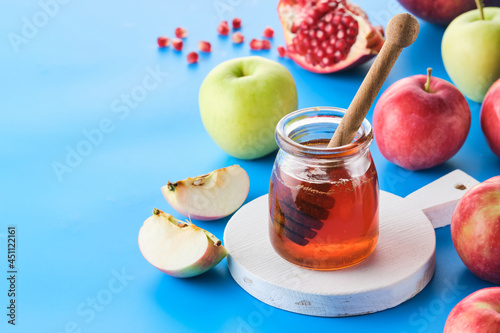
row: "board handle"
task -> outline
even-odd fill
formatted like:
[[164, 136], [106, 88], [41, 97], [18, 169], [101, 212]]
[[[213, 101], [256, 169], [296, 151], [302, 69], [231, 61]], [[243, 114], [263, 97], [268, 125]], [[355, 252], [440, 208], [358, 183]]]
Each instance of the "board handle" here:
[[457, 169], [431, 183], [412, 193], [404, 199], [408, 201], [413, 205], [421, 209], [431, 222], [434, 228], [439, 228], [450, 224], [454, 210], [459, 201], [468, 190], [480, 182], [461, 170]]

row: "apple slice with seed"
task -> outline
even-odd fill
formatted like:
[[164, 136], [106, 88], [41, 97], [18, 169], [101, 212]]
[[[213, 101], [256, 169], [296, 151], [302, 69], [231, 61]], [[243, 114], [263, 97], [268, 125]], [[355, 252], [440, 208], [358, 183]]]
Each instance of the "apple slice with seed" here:
[[226, 250], [222, 245], [221, 241], [209, 232], [189, 222], [183, 222], [178, 220], [169, 214], [163, 212], [155, 208], [152, 216], [146, 219], [139, 232], [138, 242], [140, 250], [146, 260], [162, 272], [175, 277], [184, 278], [191, 277], [202, 274], [218, 264], [227, 254]]
[[170, 205], [179, 213], [189, 218], [197, 220], [213, 220], [222, 218], [231, 214], [237, 210], [244, 202], [248, 194], [250, 184], [248, 175], [244, 169], [237, 165], [233, 165], [225, 168], [219, 169], [207, 174], [197, 177], [184, 179], [173, 183], [169, 182], [161, 188], [163, 195]]

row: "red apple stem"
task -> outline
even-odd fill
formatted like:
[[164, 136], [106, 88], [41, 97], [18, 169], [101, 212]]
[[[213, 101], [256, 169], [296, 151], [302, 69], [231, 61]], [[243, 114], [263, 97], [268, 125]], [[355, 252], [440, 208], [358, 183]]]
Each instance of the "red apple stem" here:
[[430, 93], [431, 76], [432, 72], [432, 68], [428, 68], [427, 71], [427, 80], [425, 85], [424, 88], [427, 93]]
[[484, 20], [484, 4], [483, 0], [475, 0], [478, 10], [479, 8], [480, 15], [480, 19], [483, 20]]

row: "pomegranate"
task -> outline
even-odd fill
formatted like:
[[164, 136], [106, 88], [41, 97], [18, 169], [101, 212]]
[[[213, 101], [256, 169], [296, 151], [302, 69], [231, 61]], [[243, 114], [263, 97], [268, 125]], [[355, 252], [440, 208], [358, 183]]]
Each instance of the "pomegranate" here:
[[241, 27], [241, 19], [239, 18], [234, 18], [232, 22], [233, 29], [236, 30], [240, 29]]
[[262, 41], [256, 39], [252, 39], [250, 43], [250, 49], [255, 51], [262, 50]]
[[229, 33], [229, 29], [228, 22], [226, 21], [221, 21], [218, 26], [217, 29], [218, 33], [223, 36], [227, 36]]
[[209, 42], [205, 41], [202, 41], [198, 42], [198, 49], [203, 52], [208, 53], [212, 52], [211, 51], [211, 44]]
[[244, 37], [240, 32], [236, 32], [232, 35], [232, 39], [233, 43], [238, 44], [239, 44], [243, 43], [244, 39]]
[[285, 57], [286, 53], [286, 51], [284, 47], [282, 46], [278, 46], [277, 49], [278, 53], [281, 58]]
[[330, 73], [350, 68], [362, 64], [378, 54], [384, 42], [383, 28], [381, 26], [373, 27], [370, 23], [366, 14], [360, 7], [346, 0], [280, 0], [278, 7], [281, 23], [283, 27], [287, 49], [287, 55], [303, 68], [316, 73]]
[[271, 45], [269, 40], [265, 39], [261, 41], [262, 50], [269, 50], [271, 49]]
[[274, 30], [270, 27], [268, 25], [268, 28], [267, 26], [263, 32], [263, 36], [267, 38], [273, 38], [274, 34]]
[[177, 38], [186, 38], [187, 36], [187, 30], [181, 27], [179, 27], [175, 29], [175, 34]]
[[174, 38], [172, 41], [172, 45], [175, 50], [180, 51], [181, 51], [183, 47], [183, 43], [182, 39]]
[[169, 46], [169, 42], [170, 42], [169, 38], [164, 36], [159, 36], [157, 40], [158, 45], [160, 48], [164, 48]]
[[198, 62], [198, 57], [199, 57], [197, 53], [195, 52], [190, 52], [187, 56], [187, 61], [189, 64], [193, 64]]

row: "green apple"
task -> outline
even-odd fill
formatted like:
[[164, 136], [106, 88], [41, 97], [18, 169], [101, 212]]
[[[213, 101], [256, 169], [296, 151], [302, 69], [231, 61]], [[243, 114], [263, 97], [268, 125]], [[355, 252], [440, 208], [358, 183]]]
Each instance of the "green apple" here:
[[203, 123], [207, 131], [214, 141], [229, 155], [242, 159], [253, 159], [265, 156], [277, 148], [274, 137], [275, 128], [280, 119], [287, 114], [297, 109], [298, 103], [297, 91], [293, 77], [287, 69], [279, 63], [262, 57], [253, 56], [228, 60], [215, 67], [207, 76], [201, 86], [199, 96], [199, 106]]
[[442, 40], [442, 57], [448, 75], [465, 96], [476, 102], [482, 102], [489, 88], [500, 76], [500, 8], [496, 7], [483, 8], [482, 4], [478, 3], [479, 8], [463, 14], [453, 20], [446, 30]]

